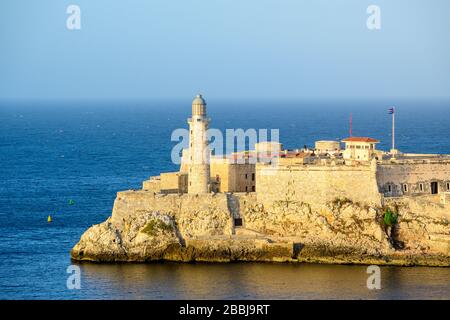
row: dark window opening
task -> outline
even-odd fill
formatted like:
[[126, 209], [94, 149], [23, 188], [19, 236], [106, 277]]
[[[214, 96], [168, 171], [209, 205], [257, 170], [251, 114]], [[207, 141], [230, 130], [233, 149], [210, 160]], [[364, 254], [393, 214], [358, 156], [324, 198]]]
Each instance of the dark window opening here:
[[235, 228], [236, 227], [242, 226], [242, 218], [235, 218], [234, 221]]
[[431, 194], [437, 194], [438, 192], [438, 183], [436, 182], [431, 182]]
[[252, 173], [252, 181], [255, 181], [255, 173]]
[[255, 186], [252, 186], [252, 190], [254, 193], [255, 190]]

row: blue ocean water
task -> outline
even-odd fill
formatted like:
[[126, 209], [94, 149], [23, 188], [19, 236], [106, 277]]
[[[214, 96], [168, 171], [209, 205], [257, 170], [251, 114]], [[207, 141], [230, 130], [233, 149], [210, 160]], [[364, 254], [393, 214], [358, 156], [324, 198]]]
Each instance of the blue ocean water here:
[[[69, 251], [88, 227], [104, 220], [110, 215], [116, 191], [139, 188], [143, 180], [162, 171], [177, 170], [177, 165], [171, 163], [170, 152], [175, 143], [170, 141], [171, 132], [177, 128], [187, 128], [186, 120], [191, 112], [189, 102], [165, 101], [81, 102], [29, 102], [0, 104], [0, 299], [70, 299], [135, 298], [139, 299], [184, 298], [450, 298], [450, 272], [448, 268], [381, 268], [386, 275], [383, 290], [377, 292], [367, 291], [365, 267], [356, 266], [284, 265], [271, 264], [189, 265], [164, 263], [103, 265], [81, 263], [82, 285], [81, 290], [68, 290], [66, 268], [71, 264]], [[404, 152], [450, 153], [450, 101], [416, 101], [208, 101], [208, 114], [212, 118], [211, 127], [223, 130], [230, 128], [280, 129], [280, 138], [286, 148], [312, 146], [315, 140], [345, 138], [348, 134], [348, 118], [352, 112], [354, 135], [370, 136], [381, 140], [379, 148], [388, 150], [390, 146], [390, 118], [386, 111], [393, 103], [396, 107], [397, 148]], [[53, 215], [53, 223], [47, 224], [47, 215]]]

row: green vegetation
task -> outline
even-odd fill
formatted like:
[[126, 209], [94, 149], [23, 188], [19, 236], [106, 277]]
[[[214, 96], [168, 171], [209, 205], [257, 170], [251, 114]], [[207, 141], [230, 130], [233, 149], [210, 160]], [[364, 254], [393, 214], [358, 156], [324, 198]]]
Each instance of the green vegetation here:
[[398, 213], [396, 212], [392, 212], [390, 208], [388, 208], [384, 211], [383, 216], [383, 220], [385, 225], [390, 226], [397, 224], [398, 220]]
[[146, 226], [142, 229], [142, 231], [150, 236], [154, 236], [156, 235], [158, 231], [167, 232], [171, 232], [173, 231], [173, 227], [170, 223], [168, 224], [160, 220], [155, 219], [148, 222]]

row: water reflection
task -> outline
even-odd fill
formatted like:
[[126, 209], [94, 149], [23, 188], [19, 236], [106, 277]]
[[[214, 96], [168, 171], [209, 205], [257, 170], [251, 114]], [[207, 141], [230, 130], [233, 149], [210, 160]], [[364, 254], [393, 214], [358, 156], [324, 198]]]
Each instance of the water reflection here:
[[84, 263], [80, 265], [82, 270], [82, 298], [99, 299], [103, 298], [120, 299], [414, 299], [450, 299], [450, 268], [421, 268], [381, 267], [381, 290], [368, 290], [366, 286], [367, 277], [366, 266], [349, 266], [302, 264], [271, 264], [249, 263], [223, 264], [192, 264], [170, 263], [135, 264], [98, 264]]

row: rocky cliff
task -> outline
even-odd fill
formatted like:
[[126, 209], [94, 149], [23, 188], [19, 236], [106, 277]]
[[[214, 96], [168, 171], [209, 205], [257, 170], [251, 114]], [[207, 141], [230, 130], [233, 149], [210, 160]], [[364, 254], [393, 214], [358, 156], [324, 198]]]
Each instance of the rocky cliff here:
[[[157, 260], [180, 261], [204, 261], [213, 262], [246, 261], [308, 262], [450, 266], [450, 214], [447, 207], [405, 198], [387, 200], [385, 204], [399, 213], [398, 223], [388, 227], [383, 221], [384, 208], [355, 203], [347, 199], [336, 199], [322, 206], [290, 201], [280, 201], [266, 207], [258, 203], [255, 194], [160, 195], [141, 190], [118, 193], [112, 215], [104, 222], [93, 226], [86, 231], [71, 252], [73, 260], [106, 261], [153, 261]], [[233, 216], [242, 218], [243, 227], [235, 227]]]

